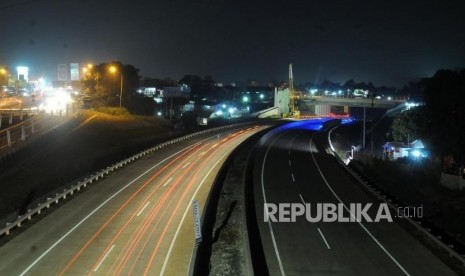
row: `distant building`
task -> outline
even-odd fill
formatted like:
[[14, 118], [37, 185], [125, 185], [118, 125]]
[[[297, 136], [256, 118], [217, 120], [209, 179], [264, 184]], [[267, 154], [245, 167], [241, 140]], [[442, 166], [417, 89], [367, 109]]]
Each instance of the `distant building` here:
[[24, 66], [18, 66], [17, 69], [17, 78], [18, 80], [28, 82], [29, 78], [29, 68]]
[[78, 81], [80, 80], [80, 76], [79, 63], [71, 63], [70, 66], [70, 80], [73, 81]]
[[66, 81], [68, 80], [68, 76], [67, 65], [65, 64], [58, 64], [58, 69], [57, 80], [60, 81]]
[[409, 144], [405, 144], [401, 142], [386, 142], [383, 146], [383, 157], [394, 160], [400, 158], [413, 156], [414, 157], [426, 156], [425, 147], [420, 139], [414, 141]]

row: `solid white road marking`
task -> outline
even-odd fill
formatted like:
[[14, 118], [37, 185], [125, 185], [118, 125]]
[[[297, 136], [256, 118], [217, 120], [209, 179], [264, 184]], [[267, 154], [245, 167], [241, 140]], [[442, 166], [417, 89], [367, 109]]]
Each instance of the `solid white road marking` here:
[[191, 163], [189, 162], [187, 162], [182, 168], [184, 169], [185, 168]]
[[325, 238], [325, 237], [320, 229], [321, 228], [317, 228], [317, 229], [321, 236], [328, 249], [332, 249], [331, 248], [328, 243], [326, 239]]
[[164, 183], [166, 184], [163, 184], [163, 188], [164, 187], [172, 181], [173, 177], [170, 177], [167, 182]]
[[293, 173], [291, 171], [291, 174], [293, 182], [295, 182], [295, 178]]
[[[360, 221], [356, 221], [360, 226], [372, 239], [385, 253], [398, 267], [405, 275], [410, 275], [405, 269], [390, 253], [374, 236]], [[335, 192], [329, 183], [326, 179], [317, 162], [312, 151], [310, 151], [313, 161], [321, 177], [324, 181], [326, 185], [331, 192], [335, 197], [351, 215], [355, 219], [355, 215], [351, 213], [349, 208], [346, 205]], [[313, 142], [313, 136], [310, 140], [310, 147], [312, 146]]]
[[99, 268], [108, 256], [115, 246], [114, 243], [104, 256], [102, 260], [101, 260], [97, 266], [97, 267], [92, 271], [97, 272]]
[[137, 216], [140, 216], [141, 214], [150, 203], [150, 201], [148, 201], [142, 209], [138, 212]]
[[[283, 266], [277, 245], [274, 233], [271, 222], [269, 219], [268, 224], [270, 233], [274, 249], [278, 263], [279, 268], [281, 273], [281, 275], [285, 276], [285, 274]], [[284, 133], [276, 137], [276, 139], [271, 143], [270, 144], [265, 154], [262, 165], [261, 179], [262, 197], [263, 195], [264, 204], [268, 203], [267, 202], [265, 193], [264, 182], [264, 172], [266, 160], [269, 151], [274, 143], [275, 142], [276, 142], [278, 138], [285, 134], [285, 131]], [[289, 149], [289, 155], [291, 151]]]

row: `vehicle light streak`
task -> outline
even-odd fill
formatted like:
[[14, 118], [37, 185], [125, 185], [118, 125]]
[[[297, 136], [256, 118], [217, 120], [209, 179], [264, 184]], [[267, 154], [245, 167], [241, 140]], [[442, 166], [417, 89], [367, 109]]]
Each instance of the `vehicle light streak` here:
[[150, 179], [144, 182], [143, 185], [132, 194], [118, 209], [106, 222], [102, 225], [86, 243], [73, 257], [67, 264], [65, 267], [58, 275], [63, 275], [72, 265], [92, 242], [96, 239], [99, 234], [103, 231], [105, 227], [113, 221], [116, 217], [133, 199], [139, 193], [154, 179], [168, 168], [174, 163], [194, 149], [198, 147], [201, 144], [196, 144], [185, 151], [150, 177]]

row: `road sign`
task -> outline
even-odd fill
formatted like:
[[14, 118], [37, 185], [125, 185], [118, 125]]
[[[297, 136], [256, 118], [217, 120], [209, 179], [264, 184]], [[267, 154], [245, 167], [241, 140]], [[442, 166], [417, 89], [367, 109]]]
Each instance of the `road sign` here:
[[193, 200], [192, 205], [193, 205], [194, 217], [194, 223], [195, 237], [196, 243], [198, 243], [202, 242], [201, 226], [200, 219], [200, 209], [199, 204], [197, 200]]

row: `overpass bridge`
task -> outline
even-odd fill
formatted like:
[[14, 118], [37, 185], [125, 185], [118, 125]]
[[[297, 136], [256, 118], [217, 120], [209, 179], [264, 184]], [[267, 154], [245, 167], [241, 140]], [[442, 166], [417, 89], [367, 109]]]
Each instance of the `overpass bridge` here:
[[395, 107], [408, 101], [407, 97], [389, 99], [364, 98], [358, 97], [336, 96], [311, 96], [309, 97], [299, 97], [299, 101], [308, 105], [324, 105], [337, 106], [360, 107], [364, 107], [377, 108], [390, 109]]
[[[391, 109], [404, 104], [407, 102], [407, 98], [384, 99], [368, 98], [340, 96], [311, 96], [298, 99], [299, 105], [299, 110], [305, 113], [306, 112], [313, 113], [319, 116], [327, 116], [333, 113], [344, 112], [342, 113], [350, 114], [350, 107], [366, 108]], [[335, 107], [342, 107], [342, 109]]]
[[[408, 97], [401, 97], [384, 99], [357, 97], [351, 95], [319, 96], [310, 95], [304, 92], [293, 91], [292, 96], [299, 111], [303, 114], [313, 114], [319, 116], [328, 116], [337, 109], [340, 112], [350, 113], [350, 108], [366, 108], [391, 109], [408, 102]], [[291, 92], [288, 88], [281, 90], [275, 89], [275, 104], [274, 106], [279, 108], [279, 114], [289, 114], [289, 100], [291, 97]]]

